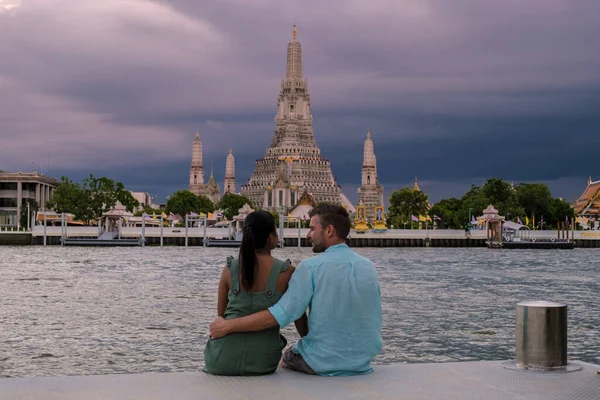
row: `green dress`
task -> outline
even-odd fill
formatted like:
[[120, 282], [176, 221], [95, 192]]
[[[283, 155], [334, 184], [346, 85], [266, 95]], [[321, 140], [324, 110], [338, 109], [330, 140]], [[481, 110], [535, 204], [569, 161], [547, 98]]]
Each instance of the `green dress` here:
[[[281, 357], [282, 351], [287, 343], [286, 339], [281, 335], [279, 325], [265, 330], [256, 332], [233, 333], [217, 340], [209, 339], [204, 352], [205, 363], [204, 372], [217, 375], [263, 375], [275, 372]], [[279, 301], [283, 293], [275, 292], [279, 274], [289, 268], [290, 260], [284, 261], [275, 259], [264, 292], [248, 292], [241, 290], [239, 279], [238, 260], [228, 256], [227, 266], [230, 271], [232, 285], [228, 294], [228, 302], [225, 312], [224, 319], [231, 319], [245, 316], [265, 310]]]

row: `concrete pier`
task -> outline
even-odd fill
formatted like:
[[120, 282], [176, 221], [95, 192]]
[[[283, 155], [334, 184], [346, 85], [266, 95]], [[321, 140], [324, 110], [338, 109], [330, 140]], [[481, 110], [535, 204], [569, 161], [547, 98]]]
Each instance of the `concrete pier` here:
[[499, 361], [426, 364], [400, 364], [375, 366], [375, 372], [367, 375], [348, 377], [328, 377], [310, 376], [286, 370], [280, 370], [273, 375], [258, 377], [217, 377], [198, 372], [129, 374], [117, 375], [54, 377], [44, 378], [10, 378], [0, 379], [0, 397], [4, 400], [66, 400], [109, 399], [113, 400], [196, 399], [303, 399], [391, 399], [395, 400], [448, 399], [480, 399], [493, 400], [508, 399], [547, 400], [560, 399], [597, 400], [600, 396], [600, 376], [597, 372], [599, 366], [581, 362], [582, 369], [574, 372], [543, 372], [517, 371], [504, 368]]

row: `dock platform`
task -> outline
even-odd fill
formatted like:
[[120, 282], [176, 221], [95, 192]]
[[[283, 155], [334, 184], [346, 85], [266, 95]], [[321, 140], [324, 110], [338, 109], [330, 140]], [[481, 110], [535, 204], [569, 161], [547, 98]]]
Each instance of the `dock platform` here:
[[111, 239], [77, 238], [67, 238], [63, 239], [61, 238], [62, 243], [66, 246], [108, 246], [112, 247], [119, 246], [141, 246], [141, 239]]
[[210, 239], [208, 238], [203, 240], [203, 245], [207, 247], [240, 247], [241, 243], [241, 240], [225, 239]]
[[0, 379], [0, 397], [4, 400], [25, 400], [42, 399], [46, 400], [93, 399], [131, 400], [176, 399], [180, 400], [195, 399], [373, 399], [415, 400], [428, 399], [484, 399], [488, 400], [503, 399], [551, 400], [558, 399], [598, 400], [600, 396], [600, 377], [597, 365], [581, 362], [574, 362], [584, 368], [571, 372], [535, 372], [503, 368], [502, 361], [480, 361], [451, 363], [378, 365], [372, 374], [349, 377], [326, 377], [312, 376], [281, 369], [272, 375], [257, 377], [219, 377], [197, 372], [125, 374], [119, 375], [79, 376], [28, 378], [10, 378]]

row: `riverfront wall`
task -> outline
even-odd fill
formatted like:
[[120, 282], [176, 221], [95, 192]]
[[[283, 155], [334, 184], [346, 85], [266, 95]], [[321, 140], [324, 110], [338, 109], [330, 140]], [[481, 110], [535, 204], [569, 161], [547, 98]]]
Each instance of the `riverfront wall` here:
[[0, 245], [11, 245], [15, 246], [30, 245], [32, 244], [32, 234], [28, 232], [2, 232], [0, 235]]
[[[476, 230], [471, 232], [470, 237], [466, 236], [464, 231], [458, 230], [389, 230], [378, 234], [373, 232], [357, 233], [352, 230], [346, 243], [353, 247], [486, 247], [486, 231]], [[187, 241], [187, 246], [202, 246], [205, 233], [203, 228], [189, 228], [186, 233], [185, 228], [164, 228], [161, 233], [160, 228], [150, 227], [145, 229], [144, 234], [146, 246], [159, 246], [161, 234], [164, 246], [185, 246]], [[60, 245], [60, 239], [62, 235], [60, 227], [47, 227], [44, 233], [43, 226], [35, 226], [32, 232], [0, 232], [0, 245], [43, 245], [45, 236], [47, 245]], [[285, 247], [298, 247], [298, 239], [301, 247], [310, 247], [310, 243], [306, 237], [308, 230], [302, 229], [285, 228], [283, 234]], [[600, 248], [600, 231], [575, 231], [575, 246], [581, 248]], [[98, 238], [98, 227], [68, 227], [66, 236], [70, 238]], [[226, 239], [231, 233], [228, 229], [218, 228], [207, 228], [206, 237], [212, 239]], [[558, 233], [554, 231], [531, 231], [530, 238], [547, 239], [558, 238]], [[121, 238], [140, 238], [142, 233], [140, 228], [121, 228]]]

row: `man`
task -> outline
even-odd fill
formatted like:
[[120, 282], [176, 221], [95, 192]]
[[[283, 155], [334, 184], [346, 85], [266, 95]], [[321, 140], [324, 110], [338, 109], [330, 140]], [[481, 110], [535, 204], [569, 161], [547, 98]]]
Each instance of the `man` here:
[[351, 250], [345, 243], [351, 224], [347, 211], [339, 205], [322, 204], [312, 210], [308, 238], [313, 243], [313, 252], [322, 254], [302, 261], [291, 278], [288, 289], [278, 303], [266, 310], [242, 318], [226, 320], [218, 317], [210, 326], [211, 338], [216, 339], [233, 332], [258, 331], [278, 325], [282, 328], [299, 318], [309, 308], [308, 333], [283, 354], [282, 363], [284, 367], [306, 373], [330, 376], [364, 374], [372, 371], [371, 361], [382, 349], [381, 331], [382, 315], [380, 289], [376, 270], [370, 261]]

